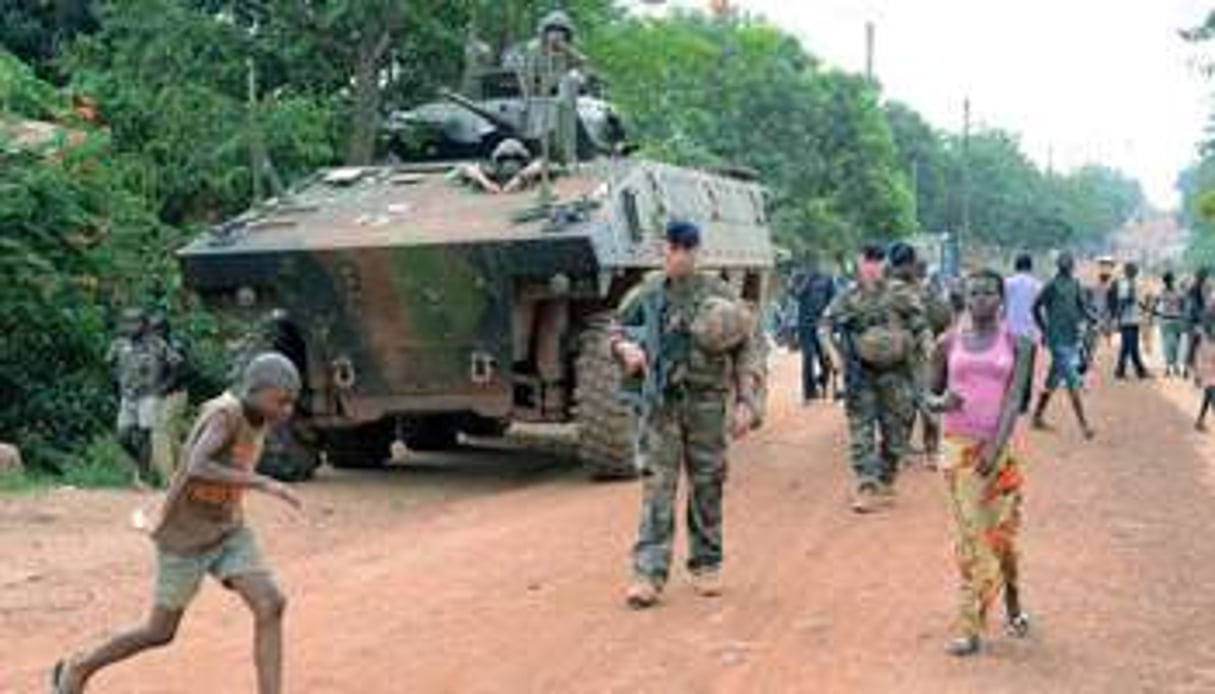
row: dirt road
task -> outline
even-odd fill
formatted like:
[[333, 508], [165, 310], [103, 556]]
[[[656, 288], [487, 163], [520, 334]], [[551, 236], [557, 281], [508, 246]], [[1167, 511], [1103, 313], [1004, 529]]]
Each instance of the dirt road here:
[[[288, 690], [294, 692], [746, 692], [1215, 692], [1215, 497], [1215, 450], [1188, 426], [1193, 391], [1179, 384], [1100, 383], [1093, 396], [1100, 440], [1086, 447], [1061, 408], [1054, 413], [1058, 432], [1027, 437], [1030, 465], [1024, 548], [1027, 601], [1037, 618], [1037, 633], [1025, 643], [996, 638], [985, 656], [961, 663], [942, 655], [955, 595], [949, 528], [936, 475], [918, 470], [907, 472], [896, 510], [862, 519], [847, 512], [842, 415], [836, 406], [795, 406], [793, 363], [781, 361], [770, 427], [736, 448], [727, 499], [727, 594], [719, 599], [699, 599], [677, 578], [660, 610], [634, 614], [621, 605], [638, 502], [635, 484], [590, 485], [575, 471], [530, 453], [458, 456], [446, 467], [331, 475], [303, 488], [310, 510], [299, 520], [260, 498], [250, 512], [291, 599], [288, 618]], [[41, 691], [43, 672], [65, 648], [93, 641], [141, 616], [150, 580], [149, 546], [122, 525], [136, 498], [128, 494], [60, 492], [38, 499], [0, 499], [0, 693]], [[238, 602], [213, 585], [206, 588], [174, 646], [105, 673], [93, 682], [97, 693], [252, 692], [250, 621]]]

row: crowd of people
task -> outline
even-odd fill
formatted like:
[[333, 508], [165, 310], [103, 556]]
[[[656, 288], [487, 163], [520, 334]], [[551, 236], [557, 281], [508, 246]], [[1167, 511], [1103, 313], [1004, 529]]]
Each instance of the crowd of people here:
[[[1206, 431], [1205, 417], [1215, 405], [1215, 311], [1206, 268], [1182, 279], [1171, 270], [1155, 280], [1145, 277], [1135, 262], [1117, 266], [1106, 258], [1086, 284], [1071, 252], [1057, 253], [1053, 275], [1045, 281], [1036, 276], [1033, 256], [1018, 254], [1008, 277], [986, 269], [950, 282], [930, 274], [911, 246], [899, 243], [867, 246], [857, 259], [851, 279], [832, 276], [810, 261], [791, 276], [772, 323], [777, 343], [802, 351], [802, 402], [811, 406], [835, 382], [834, 398], [845, 402], [854, 484], [851, 506], [858, 513], [882, 512], [894, 506], [899, 471], [922, 459], [925, 468], [942, 470], [957, 531], [957, 557], [963, 589], [956, 636], [947, 649], [959, 657], [978, 652], [990, 605], [1003, 594], [1008, 633], [1026, 635], [1030, 621], [1020, 602], [1015, 538], [1020, 524], [1022, 471], [1013, 433], [1022, 414], [1036, 430], [1051, 430], [1047, 411], [1057, 390], [1065, 390], [1083, 439], [1092, 441], [1097, 434], [1084, 405], [1099, 346], [1118, 347], [1112, 363], [1114, 379], [1152, 379], [1144, 353], [1153, 353], [1158, 339], [1165, 378], [1193, 378], [1202, 391], [1195, 428]], [[918, 421], [923, 438], [919, 452], [909, 443]]]
[[[1086, 288], [1070, 252], [1057, 254], [1054, 277], [1044, 283], [1035, 276], [1032, 256], [1018, 255], [1010, 277], [984, 268], [951, 282], [933, 274], [910, 245], [865, 246], [848, 281], [810, 266], [790, 279], [787, 301], [768, 326], [803, 353], [802, 397], [807, 406], [828, 397], [844, 401], [854, 482], [851, 509], [864, 514], [888, 511], [896, 504], [898, 475], [917, 459], [909, 443], [917, 422], [923, 434], [922, 465], [940, 470], [955, 528], [956, 561], [961, 588], [954, 635], [945, 649], [959, 658], [980, 653], [993, 607], [1002, 597], [1006, 633], [1018, 638], [1030, 633], [1030, 618], [1023, 606], [1017, 546], [1025, 474], [1014, 431], [1027, 412], [1034, 428], [1047, 429], [1047, 409], [1056, 390], [1065, 387], [1084, 439], [1096, 437], [1084, 406], [1085, 380], [1102, 337], [1120, 340], [1114, 376], [1150, 378], [1142, 350], [1159, 326], [1165, 377], [1194, 376], [1204, 389], [1196, 426], [1204, 430], [1206, 414], [1215, 406], [1215, 302], [1210, 301], [1206, 270], [1180, 282], [1173, 272], [1163, 274], [1158, 289], [1129, 262], [1117, 279], [1107, 270]], [[724, 592], [723, 499], [728, 468], [728, 443], [762, 424], [767, 374], [753, 309], [716, 275], [697, 271], [701, 229], [691, 222], [668, 224], [664, 268], [624, 297], [609, 343], [626, 383], [635, 382], [648, 400], [639, 423], [643, 501], [625, 602], [636, 610], [659, 605], [669, 582], [681, 478], [687, 479], [688, 575], [695, 594], [712, 598]], [[287, 603], [240, 512], [243, 492], [261, 491], [298, 507], [300, 501], [286, 486], [256, 472], [268, 428], [289, 418], [300, 390], [300, 376], [288, 358], [270, 351], [249, 358], [234, 389], [203, 405], [189, 434], [156, 519], [141, 522], [157, 546], [154, 606], [145, 623], [54, 666], [51, 691], [79, 693], [96, 671], [171, 641], [204, 576], [211, 575], [244, 598], [254, 615], [259, 692], [277, 692], [281, 688], [282, 616]], [[163, 322], [129, 310], [109, 354], [119, 388], [118, 435], [137, 462], [140, 478], [154, 479], [155, 431], [166, 419], [165, 395], [179, 391], [185, 361]], [[1034, 404], [1035, 372], [1046, 373]], [[1047, 352], [1049, 367], [1037, 369], [1039, 349]]]

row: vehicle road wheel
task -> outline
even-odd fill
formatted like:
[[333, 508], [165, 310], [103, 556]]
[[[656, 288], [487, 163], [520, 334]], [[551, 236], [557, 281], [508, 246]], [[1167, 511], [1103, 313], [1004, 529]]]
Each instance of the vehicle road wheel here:
[[327, 462], [335, 468], [356, 469], [373, 469], [386, 467], [390, 456], [389, 448], [392, 442], [394, 429], [391, 419], [346, 428], [326, 430], [323, 434], [323, 444]]
[[469, 415], [460, 424], [460, 431], [471, 436], [491, 438], [496, 438], [504, 436], [509, 428], [511, 423], [509, 419]]
[[315, 434], [298, 425], [289, 423], [276, 426], [268, 432], [263, 455], [258, 465], [258, 472], [284, 482], [299, 482], [311, 479], [320, 463], [319, 452], [315, 446], [316, 440]]
[[580, 337], [579, 353], [575, 363], [576, 381], [576, 418], [579, 425], [579, 458], [595, 479], [628, 479], [638, 476], [633, 459], [633, 439], [638, 423], [632, 410], [620, 397], [620, 369], [610, 353], [609, 334], [609, 319], [606, 315], [592, 318]]
[[404, 442], [409, 449], [420, 452], [449, 450], [457, 447], [459, 443], [460, 422], [454, 417], [446, 415], [436, 415], [414, 419], [408, 422], [404, 434]]

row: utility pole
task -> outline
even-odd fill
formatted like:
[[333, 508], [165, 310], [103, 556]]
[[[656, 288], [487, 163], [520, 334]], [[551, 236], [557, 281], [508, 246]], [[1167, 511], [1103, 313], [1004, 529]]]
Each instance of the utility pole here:
[[962, 215], [960, 237], [958, 242], [959, 254], [963, 240], [969, 241], [971, 230], [971, 212], [970, 151], [970, 138], [971, 104], [968, 95], [964, 101], [963, 137], [962, 142]]
[[247, 120], [252, 142], [250, 149], [250, 166], [252, 178], [253, 198], [254, 203], [260, 203], [264, 197], [263, 188], [261, 184], [261, 161], [256, 132], [257, 128], [257, 80], [255, 63], [251, 56], [246, 59], [246, 94]]
[[873, 84], [875, 76], [874, 65], [875, 52], [876, 30], [874, 22], [868, 21], [865, 26], [866, 54], [866, 77], [869, 82]]

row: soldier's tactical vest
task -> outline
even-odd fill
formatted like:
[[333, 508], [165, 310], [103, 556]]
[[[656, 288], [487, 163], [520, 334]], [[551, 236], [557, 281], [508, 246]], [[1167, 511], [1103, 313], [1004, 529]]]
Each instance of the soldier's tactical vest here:
[[907, 364], [912, 354], [912, 335], [894, 309], [893, 288], [887, 283], [879, 291], [867, 293], [862, 291], [854, 299], [857, 303], [857, 323], [853, 332], [853, 341], [857, 356], [867, 366], [879, 369], [890, 369]]
[[[732, 364], [730, 349], [712, 349], [715, 335], [705, 339], [697, 339], [695, 333], [711, 321], [703, 312], [713, 308], [712, 298], [736, 301], [726, 285], [715, 278], [698, 274], [684, 280], [677, 286], [668, 287], [664, 277], [654, 278], [644, 292], [666, 292], [663, 304], [659, 361], [659, 367], [666, 376], [665, 385], [668, 390], [687, 387], [699, 390], [726, 390]], [[721, 339], [721, 344], [728, 343], [730, 339]]]

